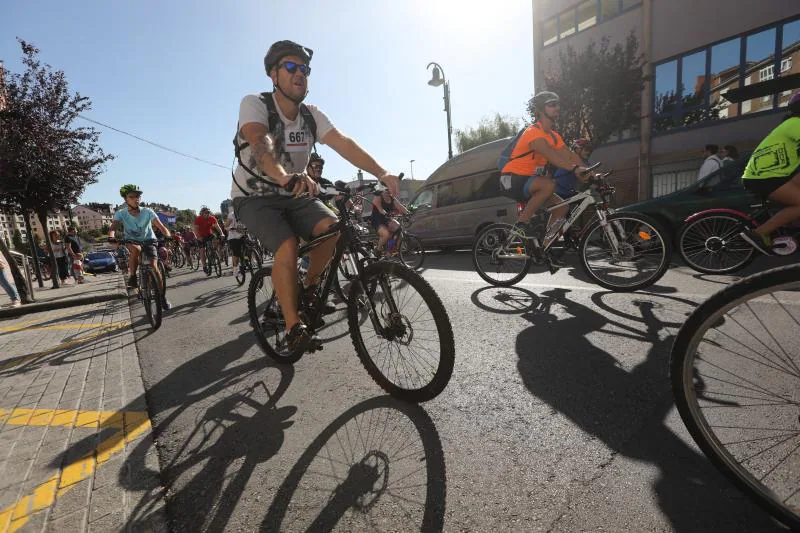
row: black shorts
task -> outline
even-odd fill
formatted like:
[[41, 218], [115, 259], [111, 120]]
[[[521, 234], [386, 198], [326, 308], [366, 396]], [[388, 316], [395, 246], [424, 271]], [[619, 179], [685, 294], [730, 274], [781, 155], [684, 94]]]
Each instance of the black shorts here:
[[152, 261], [158, 257], [158, 252], [155, 244], [145, 244], [133, 241], [129, 241], [130, 244], [137, 246], [141, 248], [141, 252], [140, 257], [145, 261]]
[[243, 238], [238, 238], [236, 239], [227, 239], [233, 256], [239, 256], [242, 254], [243, 246]]
[[500, 186], [503, 196], [509, 197], [519, 202], [527, 203], [531, 196], [528, 192], [532, 183], [538, 178], [547, 179], [553, 179], [548, 175], [537, 175], [529, 176], [514, 174], [504, 174], [500, 176]]
[[749, 179], [743, 178], [742, 182], [745, 189], [752, 194], [765, 199], [776, 190], [793, 179], [793, 175], [788, 177], [783, 177], [756, 179]]

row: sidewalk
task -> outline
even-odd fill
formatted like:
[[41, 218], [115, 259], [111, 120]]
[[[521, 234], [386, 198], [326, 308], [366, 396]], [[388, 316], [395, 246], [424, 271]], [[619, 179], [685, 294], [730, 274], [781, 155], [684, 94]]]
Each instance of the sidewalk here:
[[34, 296], [37, 302], [12, 309], [5, 309], [1, 307], [11, 302], [4, 290], [0, 290], [0, 319], [34, 313], [118, 299], [122, 300], [127, 298], [124, 276], [119, 273], [108, 273], [95, 276], [90, 274], [85, 275], [86, 283], [77, 285], [74, 280], [58, 289], [54, 289], [50, 280], [44, 282], [44, 287], [40, 289], [38, 283], [34, 283]]
[[[60, 532], [111, 531], [167, 531], [167, 526], [159, 465], [152, 436], [127, 300], [114, 300], [32, 314], [0, 321], [0, 531]], [[121, 276], [110, 277], [59, 290], [55, 298], [64, 298], [87, 289], [103, 291], [114, 290]]]

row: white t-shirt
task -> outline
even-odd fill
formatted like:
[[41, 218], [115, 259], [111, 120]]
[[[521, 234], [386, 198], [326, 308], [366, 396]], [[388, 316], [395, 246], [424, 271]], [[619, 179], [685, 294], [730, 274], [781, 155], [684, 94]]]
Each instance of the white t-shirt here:
[[228, 238], [229, 240], [234, 239], [232, 240], [243, 238], [243, 233], [239, 230], [244, 228], [244, 225], [237, 221], [232, 208], [230, 208], [227, 218]]
[[[281, 161], [287, 173], [299, 173], [305, 171], [313, 146], [313, 142], [310, 131], [306, 128], [301, 113], [293, 122], [286, 118], [276, 102], [275, 107], [284, 126], [284, 148], [289, 157], [289, 161]], [[268, 127], [268, 112], [266, 106], [258, 94], [251, 94], [244, 97], [241, 102], [239, 116], [239, 127], [252, 122], [263, 124]], [[238, 163], [234, 175], [236, 183], [232, 183], [231, 198], [244, 197], [244, 193], [240, 190], [239, 186], [243, 187], [249, 194], [256, 194], [260, 192], [257, 180], [243, 168]], [[316, 138], [319, 143], [334, 127], [329, 118], [314, 105], [307, 105], [316, 123]], [[261, 172], [248, 146], [241, 151], [241, 159], [250, 170], [270, 181], [276, 182]], [[238, 131], [238, 143], [243, 144], [245, 140]]]
[[716, 155], [711, 155], [705, 159], [698, 173], [697, 180], [699, 180], [712, 173], [716, 171], [723, 166], [722, 160]]

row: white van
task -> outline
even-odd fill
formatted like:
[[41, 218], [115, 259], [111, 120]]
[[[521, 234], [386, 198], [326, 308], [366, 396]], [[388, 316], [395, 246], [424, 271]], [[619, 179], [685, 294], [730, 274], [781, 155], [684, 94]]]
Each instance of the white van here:
[[443, 164], [431, 175], [409, 204], [409, 208], [413, 213], [412, 224], [408, 230], [420, 238], [426, 246], [437, 246], [442, 248], [471, 247], [479, 231], [489, 223], [500, 222], [515, 223], [519, 207], [515, 200], [505, 196], [500, 186], [497, 162], [502, 151], [512, 138], [508, 137], [482, 145], [466, 151]]

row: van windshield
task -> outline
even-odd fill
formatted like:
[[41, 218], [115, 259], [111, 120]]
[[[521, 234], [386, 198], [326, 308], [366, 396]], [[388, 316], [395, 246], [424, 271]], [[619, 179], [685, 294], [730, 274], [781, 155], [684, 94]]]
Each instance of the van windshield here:
[[409, 205], [409, 209], [412, 210], [418, 209], [422, 207], [430, 208], [432, 206], [433, 194], [433, 189], [427, 189], [420, 192], [417, 196]]

